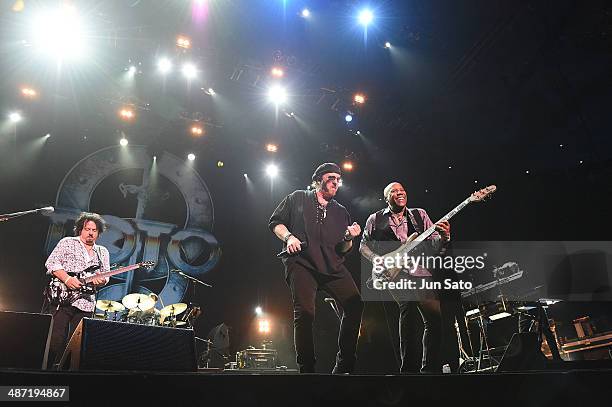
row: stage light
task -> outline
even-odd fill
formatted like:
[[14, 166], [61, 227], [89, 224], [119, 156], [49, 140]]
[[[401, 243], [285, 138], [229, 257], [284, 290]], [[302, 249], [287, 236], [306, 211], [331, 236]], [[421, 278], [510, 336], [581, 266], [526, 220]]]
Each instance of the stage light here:
[[306, 18], [310, 17], [311, 13], [309, 9], [305, 8], [301, 11], [301, 16], [305, 18]]
[[353, 163], [349, 161], [345, 161], [342, 165], [343, 170], [348, 171], [346, 172], [351, 172], [354, 168], [354, 167]]
[[22, 118], [21, 114], [17, 112], [14, 112], [9, 114], [9, 120], [14, 123], [16, 123], [22, 120]]
[[277, 166], [274, 164], [269, 164], [266, 168], [266, 174], [271, 178], [275, 178], [278, 174], [279, 170]]
[[356, 133], [357, 135], [361, 135], [361, 134], [360, 130], [357, 130]]
[[120, 139], [120, 145], [124, 147], [128, 145], [128, 141], [125, 137]]
[[353, 119], [352, 115], [351, 114], [347, 114], [345, 117], [345, 120], [347, 123], [352, 121]]
[[372, 12], [368, 9], [364, 9], [359, 13], [358, 17], [359, 23], [366, 27], [373, 21], [374, 16]]
[[45, 136], [46, 139], [47, 137], [47, 139], [51, 137], [51, 134], [47, 133]]
[[220, 168], [222, 168], [224, 166], [224, 162], [222, 161], [218, 161], [217, 163], [217, 167]]
[[275, 86], [270, 87], [268, 93], [269, 100], [277, 105], [285, 103], [287, 100], [287, 94], [286, 89], [278, 85], [273, 85]]
[[452, 169], [452, 166], [448, 166], [448, 169]]
[[215, 92], [213, 88], [208, 88], [208, 94], [212, 96], [216, 95], [215, 94]]
[[190, 152], [187, 156], [188, 160], [190, 161], [194, 161], [196, 157], [195, 154], [191, 153]]
[[284, 76], [284, 70], [281, 68], [277, 67], [273, 67], [270, 72], [271, 75], [276, 78], [280, 78]]
[[163, 58], [158, 61], [157, 67], [158, 66], [159, 71], [164, 74], [169, 73], [172, 69], [172, 62], [167, 58]]
[[185, 36], [181, 35], [180, 34], [177, 38], [176, 43], [177, 46], [182, 48], [187, 49], [191, 48], [191, 42], [189, 38]]
[[65, 4], [56, 10], [47, 10], [43, 11], [32, 20], [32, 30], [33, 42], [37, 49], [43, 53], [60, 60], [67, 59], [74, 59], [85, 55], [86, 48], [84, 30], [76, 9], [72, 6]]
[[391, 43], [389, 42], [385, 42], [384, 46], [387, 50], [388, 49], [391, 47]]
[[36, 98], [38, 94], [37, 91], [32, 88], [27, 87], [23, 87], [22, 89], [21, 87], [21, 93], [24, 97], [29, 98]]
[[354, 96], [354, 102], [357, 104], [364, 104], [366, 99], [365, 95], [361, 93], [356, 93]]
[[128, 108], [123, 108], [119, 111], [119, 115], [122, 120], [130, 121], [130, 120], [134, 119], [135, 115], [134, 111], [132, 109]]
[[255, 309], [255, 311], [256, 315], [260, 316], [263, 315], [263, 310], [261, 306], [257, 306]]
[[246, 178], [248, 178], [248, 174], [246, 173], [245, 173], [242, 175]]
[[259, 333], [263, 334], [267, 334], [271, 332], [270, 322], [269, 321], [265, 319], [262, 319], [258, 321], [258, 329]]
[[182, 72], [184, 76], [188, 79], [192, 79], [196, 77], [197, 75], [197, 68], [194, 64], [190, 63], [187, 63], [183, 65]]
[[202, 136], [204, 134], [204, 130], [201, 126], [197, 125], [193, 125], [191, 128], [191, 134], [196, 137]]
[[278, 151], [278, 146], [275, 144], [271, 144], [271, 143], [266, 145], [266, 149], [269, 153], [270, 152], [274, 153]]
[[136, 73], [137, 69], [136, 67], [132, 65], [128, 68], [128, 72], [130, 75], [134, 75]]
[[530, 173], [529, 170], [526, 170], [525, 173], [528, 174]]
[[157, 160], [157, 156], [154, 155], [153, 157], [153, 161], [156, 161]]

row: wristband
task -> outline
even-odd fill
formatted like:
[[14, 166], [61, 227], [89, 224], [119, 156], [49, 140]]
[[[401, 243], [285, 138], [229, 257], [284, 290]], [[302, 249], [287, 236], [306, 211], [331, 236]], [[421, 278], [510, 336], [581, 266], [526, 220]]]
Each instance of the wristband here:
[[348, 242], [353, 240], [354, 238], [353, 236], [349, 234], [345, 234], [344, 239], [344, 241]]
[[283, 239], [284, 242], [286, 243], [291, 236], [293, 236], [293, 235], [290, 231]]

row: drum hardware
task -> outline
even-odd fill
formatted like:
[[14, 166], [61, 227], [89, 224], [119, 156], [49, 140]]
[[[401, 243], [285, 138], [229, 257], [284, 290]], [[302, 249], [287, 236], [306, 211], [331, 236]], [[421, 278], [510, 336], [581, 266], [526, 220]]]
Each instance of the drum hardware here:
[[[115, 301], [109, 300], [96, 300], [96, 308], [104, 311], [104, 314], [95, 314], [94, 317], [98, 319], [111, 320], [115, 321], [119, 320], [118, 316], [119, 316], [118, 312], [123, 312], [126, 308], [120, 303]], [[113, 315], [112, 319], [109, 319], [109, 315], [112, 313]]]

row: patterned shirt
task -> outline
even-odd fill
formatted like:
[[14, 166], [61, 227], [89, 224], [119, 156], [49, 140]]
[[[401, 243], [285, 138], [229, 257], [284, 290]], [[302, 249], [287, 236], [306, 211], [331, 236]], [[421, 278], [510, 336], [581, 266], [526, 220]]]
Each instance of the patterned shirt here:
[[[101, 267], [97, 272], [110, 271], [109, 251], [104, 247], [99, 245], [93, 245], [93, 257], [90, 257], [88, 252], [84, 244], [79, 237], [66, 237], [60, 241], [50, 255], [45, 264], [49, 276], [54, 272], [61, 269], [67, 272], [78, 273], [93, 265], [97, 265], [101, 263]], [[90, 295], [84, 294], [71, 304], [81, 310], [87, 312], [93, 312], [95, 308], [94, 299], [94, 295]]]

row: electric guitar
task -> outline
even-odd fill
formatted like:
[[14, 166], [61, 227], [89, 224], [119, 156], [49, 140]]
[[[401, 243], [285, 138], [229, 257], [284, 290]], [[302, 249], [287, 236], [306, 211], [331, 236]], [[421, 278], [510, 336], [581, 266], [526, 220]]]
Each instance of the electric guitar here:
[[[395, 250], [380, 256], [384, 258], [389, 257], [395, 258], [398, 255], [403, 256], [416, 250], [421, 244], [424, 241], [435, 232], [437, 223], [449, 220], [469, 204], [473, 202], [481, 202], [496, 191], [496, 185], [491, 185], [473, 193], [462, 202], [432, 225], [420, 235], [416, 232], [412, 233], [404, 243]], [[383, 282], [393, 281], [403, 269], [397, 268], [387, 268], [381, 272], [375, 272], [373, 267], [372, 275], [368, 281], [368, 285], [375, 280], [379, 280]]]
[[43, 294], [48, 303], [54, 305], [68, 305], [74, 302], [80, 297], [84, 295], [90, 295], [95, 293], [96, 289], [92, 283], [95, 278], [103, 278], [127, 272], [128, 271], [140, 268], [152, 268], [156, 263], [147, 261], [96, 274], [96, 272], [100, 267], [100, 265], [93, 265], [80, 272], [67, 272], [69, 276], [77, 278], [81, 282], [81, 287], [77, 289], [70, 289], [58, 278], [53, 275]]

